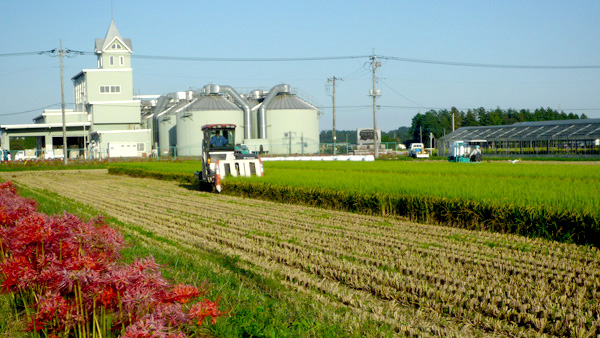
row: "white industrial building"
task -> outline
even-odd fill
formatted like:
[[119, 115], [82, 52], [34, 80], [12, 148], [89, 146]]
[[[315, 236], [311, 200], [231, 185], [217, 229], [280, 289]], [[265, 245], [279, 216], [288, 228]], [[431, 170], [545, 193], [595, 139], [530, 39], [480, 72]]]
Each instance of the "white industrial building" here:
[[[96, 39], [94, 52], [97, 56], [97, 69], [83, 69], [73, 77], [75, 109], [66, 111], [66, 133], [69, 158], [86, 157], [93, 158], [163, 156], [199, 156], [201, 152], [202, 136], [201, 127], [206, 124], [224, 123], [237, 125], [235, 143], [245, 144], [252, 150], [269, 154], [313, 154], [319, 152], [319, 109], [298, 95], [297, 91], [284, 84], [277, 85], [269, 90], [254, 90], [247, 93], [239, 93], [230, 86], [206, 85], [201, 91], [183, 91], [160, 96], [134, 96], [131, 62], [132, 46], [131, 40], [123, 38], [112, 20], [104, 39]], [[32, 124], [0, 125], [0, 147], [10, 150], [10, 139], [16, 137], [37, 137], [36, 157], [44, 159], [62, 156], [62, 110], [45, 110]]]
[[208, 124], [228, 123], [236, 125], [236, 143], [245, 144], [254, 152], [269, 154], [313, 154], [319, 152], [319, 110], [293, 92], [288, 84], [280, 84], [267, 91], [254, 90], [249, 93], [240, 94], [230, 86], [208, 85], [199, 91], [177, 92], [159, 97], [155, 111], [146, 116], [147, 126], [154, 129], [155, 148], [160, 156], [200, 156], [202, 149], [202, 139], [201, 126]]

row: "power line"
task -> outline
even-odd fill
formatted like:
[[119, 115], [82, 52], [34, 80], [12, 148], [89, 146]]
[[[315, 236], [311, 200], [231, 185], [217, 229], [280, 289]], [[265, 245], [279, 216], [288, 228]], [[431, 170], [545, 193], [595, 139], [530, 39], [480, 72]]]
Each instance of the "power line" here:
[[384, 81], [380, 79], [380, 82], [391, 90], [398, 95], [410, 102], [419, 106], [423, 108], [425, 108], [424, 106], [419, 103], [414, 101], [403, 95], [394, 89], [385, 82]]
[[40, 55], [46, 52], [44, 51], [37, 51], [35, 52], [26, 52], [8, 53], [4, 53], [0, 54], [0, 57], [6, 57], [19, 56], [36, 55]]
[[217, 62], [279, 62], [302, 61], [327, 61], [331, 60], [354, 59], [364, 58], [369, 57], [364, 55], [356, 56], [342, 56], [320, 57], [305, 57], [283, 58], [235, 58], [213, 57], [189, 57], [167, 56], [139, 55], [132, 55], [132, 58], [143, 59], [163, 60], [184, 61], [194, 61]]
[[441, 61], [437, 60], [431, 60], [408, 58], [388, 56], [380, 56], [380, 58], [388, 60], [408, 62], [418, 63], [433, 64], [452, 66], [477, 67], [490, 68], [501, 68], [524, 69], [600, 69], [600, 65], [549, 65], [545, 66], [535, 65], [521, 65], [499, 64], [474, 63], [462, 62]]
[[[381, 108], [386, 109], [386, 108], [409, 109], [422, 109], [437, 110], [450, 109], [447, 107], [423, 106], [421, 105], [414, 106], [396, 105], [379, 105], [378, 103], [377, 108]], [[360, 109], [367, 108], [371, 108], [373, 105], [344, 105], [342, 106], [336, 105], [336, 109], [352, 109], [356, 108]], [[600, 108], [561, 108], [561, 110], [566, 111], [600, 111]], [[454, 107], [459, 110], [463, 111], [465, 110], [481, 108], [482, 107]], [[319, 108], [324, 109], [328, 109], [333, 107], [331, 106], [320, 106]]]
[[[239, 58], [217, 57], [197, 57], [175, 56], [147, 55], [137, 55], [133, 54], [131, 58], [158, 60], [185, 61], [216, 62], [283, 62], [306, 61], [323, 61], [353, 59], [364, 59], [371, 58], [371, 55], [331, 56], [276, 58]], [[441, 65], [454, 66], [492, 68], [519, 69], [600, 69], [600, 65], [530, 65], [508, 64], [499, 64], [479, 63], [421, 59], [391, 56], [376, 56], [384, 60]], [[49, 51], [38, 51], [28, 52], [6, 53], [0, 54], [0, 57], [22, 56], [33, 55], [47, 55], [57, 53], [57, 48]], [[79, 55], [95, 55], [95, 52], [89, 52], [65, 49], [65, 56], [73, 57]]]
[[54, 104], [53, 104], [39, 108], [34, 109], [25, 111], [19, 112], [10, 113], [0, 114], [0, 116], [7, 116], [24, 114], [36, 111], [43, 109], [49, 108], [55, 106], [61, 105], [61, 103], [56, 103]]

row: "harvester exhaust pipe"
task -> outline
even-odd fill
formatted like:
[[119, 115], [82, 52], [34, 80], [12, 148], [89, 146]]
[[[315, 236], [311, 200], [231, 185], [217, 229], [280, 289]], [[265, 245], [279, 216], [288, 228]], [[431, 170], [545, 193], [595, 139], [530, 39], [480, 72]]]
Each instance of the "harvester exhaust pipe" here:
[[258, 111], [257, 121], [258, 123], [258, 139], [267, 139], [267, 131], [266, 110], [269, 105], [276, 96], [280, 93], [291, 93], [290, 86], [286, 84], [280, 84], [275, 86], [270, 90], [265, 98], [262, 103]]

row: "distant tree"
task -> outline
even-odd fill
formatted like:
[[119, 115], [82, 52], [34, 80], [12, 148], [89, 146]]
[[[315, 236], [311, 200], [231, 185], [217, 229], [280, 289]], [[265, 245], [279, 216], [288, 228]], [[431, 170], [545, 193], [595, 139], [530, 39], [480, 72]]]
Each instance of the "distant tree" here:
[[386, 132], [382, 132], [382, 141], [385, 142], [393, 142], [400, 143], [404, 144], [411, 140], [412, 140], [412, 136], [410, 134], [410, 128], [405, 126], [401, 127], [397, 128], [399, 129], [391, 130]]
[[487, 113], [487, 121], [486, 125], [500, 125], [504, 124], [505, 120], [505, 114], [499, 107]]
[[459, 126], [477, 126], [481, 124], [478, 121], [477, 116], [473, 110], [469, 109], [465, 115], [464, 119], [462, 120], [462, 124]]
[[[336, 130], [336, 139], [338, 143], [342, 143], [347, 142], [352, 143], [356, 143], [356, 130]], [[324, 130], [320, 132], [320, 143], [333, 143], [333, 135], [332, 130]]]
[[12, 138], [10, 141], [10, 146], [11, 150], [24, 150], [24, 140], [21, 138]]
[[[464, 113], [460, 112], [457, 108], [453, 106], [450, 110], [450, 117], [448, 123], [443, 123], [444, 127], [447, 125], [448, 126], [448, 130], [451, 131], [452, 129], [452, 114], [454, 117], [454, 123], [455, 129], [463, 125], [463, 119], [465, 115]], [[442, 136], [444, 135], [440, 135], [438, 136]]]
[[533, 116], [529, 109], [521, 109], [519, 112], [519, 122], [522, 122], [533, 121]]

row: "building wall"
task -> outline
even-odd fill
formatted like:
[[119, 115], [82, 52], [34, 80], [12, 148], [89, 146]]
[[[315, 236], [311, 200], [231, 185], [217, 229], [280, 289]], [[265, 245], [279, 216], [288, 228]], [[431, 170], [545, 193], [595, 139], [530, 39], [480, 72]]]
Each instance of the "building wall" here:
[[[109, 51], [103, 53], [99, 56], [99, 60], [101, 63], [101, 69], [110, 69], [127, 68], [131, 67], [130, 55], [127, 51], [117, 52]], [[111, 57], [113, 63], [111, 66]]]
[[[55, 123], [62, 123], [62, 111], [58, 109], [54, 109], [52, 110], [44, 110], [41, 120], [36, 120], [36, 123], [46, 123], [50, 124]], [[65, 110], [65, 123], [87, 122], [87, 114], [84, 112], [74, 112], [70, 109]]]
[[[85, 73], [87, 92], [86, 93], [86, 101], [89, 103], [104, 101], [122, 101], [133, 100], [133, 92], [132, 69], [126, 69], [104, 70], [86, 70]], [[119, 86], [117, 93], [115, 90], [115, 86]], [[106, 90], [108, 86], [108, 93]]]
[[135, 124], [140, 125], [140, 105], [139, 101], [117, 101], [113, 102], [97, 103], [91, 107], [91, 119], [94, 125], [92, 130], [96, 130], [98, 124], [118, 125], [123, 124]]
[[126, 143], [128, 142], [143, 143], [143, 145], [140, 149], [138, 156], [142, 157], [146, 156], [150, 156], [151, 148], [150, 140], [151, 132], [150, 130], [145, 129], [143, 130], [117, 131], [113, 130], [95, 133], [91, 135], [90, 153], [95, 158], [107, 158], [109, 143]]

